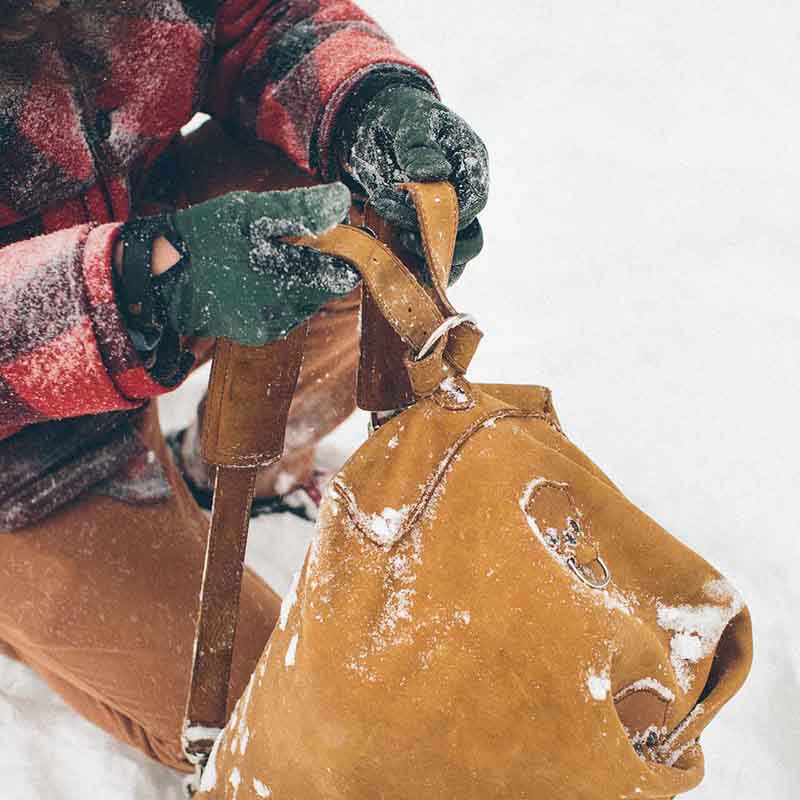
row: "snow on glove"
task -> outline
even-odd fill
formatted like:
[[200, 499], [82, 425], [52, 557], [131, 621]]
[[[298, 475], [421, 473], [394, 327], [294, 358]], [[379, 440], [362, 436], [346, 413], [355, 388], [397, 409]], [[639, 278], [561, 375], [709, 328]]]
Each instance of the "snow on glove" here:
[[183, 334], [228, 338], [247, 345], [259, 345], [282, 337], [332, 299], [350, 293], [361, 278], [344, 260], [280, 241], [281, 237], [319, 235], [345, 219], [351, 204], [350, 193], [342, 183], [263, 193], [236, 191], [175, 213], [171, 219], [189, 258], [153, 281], [172, 328]]
[[405, 246], [421, 255], [423, 251], [414, 207], [407, 194], [396, 185], [410, 181], [423, 182], [449, 180], [456, 189], [460, 207], [459, 233], [454, 256], [454, 266], [451, 283], [459, 277], [465, 264], [479, 253], [483, 245], [483, 235], [477, 216], [487, 203], [489, 184], [488, 153], [482, 141], [466, 122], [441, 103], [428, 91], [409, 85], [393, 85], [384, 88], [365, 102], [355, 99], [343, 138], [345, 168], [367, 193], [371, 202], [380, 214], [403, 230], [401, 237]]

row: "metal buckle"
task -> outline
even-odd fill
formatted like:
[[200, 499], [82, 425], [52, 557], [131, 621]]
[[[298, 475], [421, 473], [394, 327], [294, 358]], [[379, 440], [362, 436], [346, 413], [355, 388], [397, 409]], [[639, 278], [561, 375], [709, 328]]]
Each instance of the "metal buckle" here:
[[600, 566], [603, 572], [603, 577], [602, 582], [597, 582], [590, 579], [579, 565], [573, 555], [567, 559], [567, 565], [576, 577], [587, 586], [593, 589], [600, 590], [606, 588], [609, 584], [611, 580], [611, 573], [607, 565], [599, 555], [594, 559]]
[[456, 314], [444, 320], [433, 332], [414, 357], [413, 361], [418, 362], [424, 359], [435, 346], [439, 339], [451, 330], [465, 323], [477, 324], [476, 318], [470, 314], [460, 313], [462, 314]]

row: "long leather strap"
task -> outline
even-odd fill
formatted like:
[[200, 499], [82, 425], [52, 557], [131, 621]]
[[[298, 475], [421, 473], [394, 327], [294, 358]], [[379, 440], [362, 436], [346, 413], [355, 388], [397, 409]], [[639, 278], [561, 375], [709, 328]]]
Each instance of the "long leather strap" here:
[[183, 746], [187, 757], [196, 763], [204, 763], [218, 730], [226, 723], [230, 674], [238, 617], [243, 568], [255, 481], [258, 469], [273, 463], [282, 456], [288, 412], [300, 369], [307, 326], [302, 325], [282, 340], [260, 347], [247, 347], [222, 339], [218, 340], [214, 356], [204, 419], [202, 446], [204, 460], [216, 467], [213, 508], [206, 550], [190, 687], [184, 726]]

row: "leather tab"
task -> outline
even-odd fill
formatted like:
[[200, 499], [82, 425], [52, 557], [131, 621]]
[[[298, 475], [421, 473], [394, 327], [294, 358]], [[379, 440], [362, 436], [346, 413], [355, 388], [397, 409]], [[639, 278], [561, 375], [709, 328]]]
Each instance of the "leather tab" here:
[[474, 325], [470, 323], [465, 323], [450, 331], [445, 352], [446, 359], [462, 374], [466, 372], [484, 334]]
[[448, 316], [456, 312], [447, 298], [446, 293], [448, 287], [458, 230], [459, 212], [458, 200], [454, 187], [448, 182], [436, 182], [434, 183], [407, 183], [400, 186], [410, 194], [414, 203], [418, 218], [426, 259], [433, 284]]
[[238, 468], [267, 466], [281, 457], [283, 451], [286, 423], [302, 360], [302, 350], [308, 325], [300, 325], [284, 339], [258, 347], [247, 347], [221, 338], [217, 342], [209, 386], [202, 438], [202, 454], [207, 463], [217, 466]]

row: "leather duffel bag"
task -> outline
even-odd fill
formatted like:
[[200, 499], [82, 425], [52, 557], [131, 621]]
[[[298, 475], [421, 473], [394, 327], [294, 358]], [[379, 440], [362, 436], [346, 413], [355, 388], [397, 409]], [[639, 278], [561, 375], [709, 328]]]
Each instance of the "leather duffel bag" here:
[[[734, 588], [713, 567], [642, 512], [564, 435], [547, 388], [472, 384], [463, 377], [481, 335], [470, 317], [456, 314], [445, 294], [457, 223], [455, 195], [447, 184], [409, 185], [424, 235], [429, 286], [424, 287], [388, 228], [374, 221], [378, 236], [345, 225], [306, 245], [347, 258], [365, 277], [364, 356], [360, 378], [361, 405], [374, 411], [375, 430], [330, 483], [315, 537], [253, 678], [212, 750], [197, 797], [207, 800], [417, 800], [421, 798], [574, 800], [667, 799], [696, 787], [705, 771], [699, 735], [746, 680], [752, 656], [750, 615]], [[393, 342], [381, 326], [386, 319], [396, 335]]]

